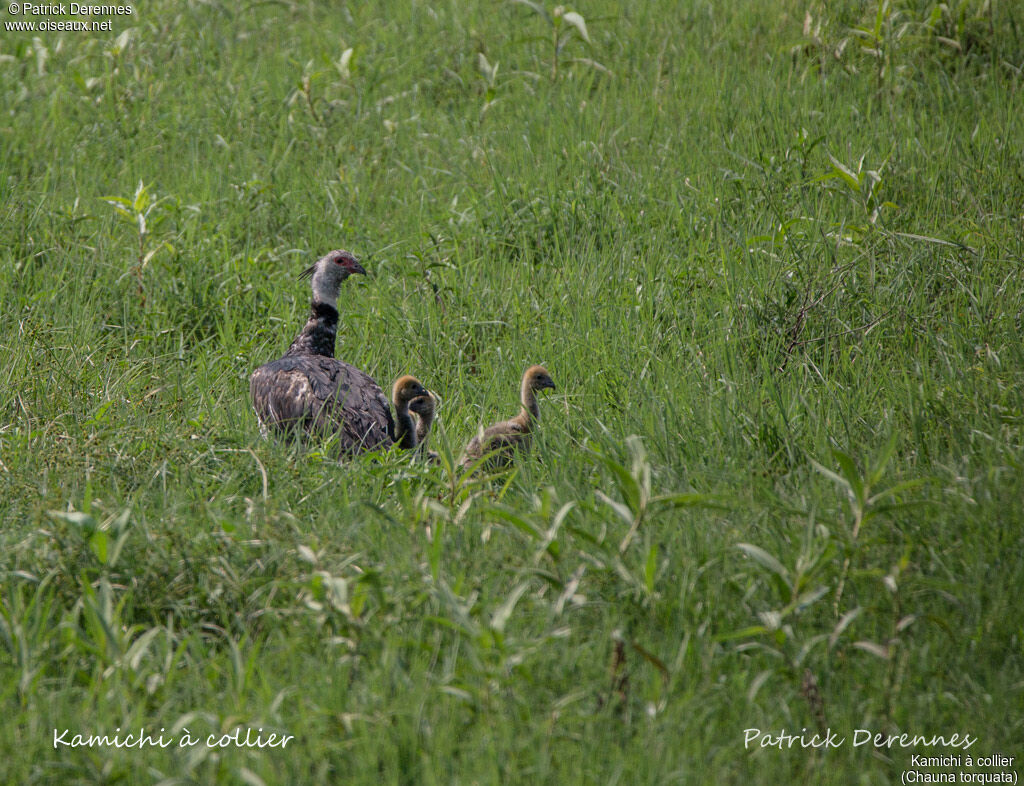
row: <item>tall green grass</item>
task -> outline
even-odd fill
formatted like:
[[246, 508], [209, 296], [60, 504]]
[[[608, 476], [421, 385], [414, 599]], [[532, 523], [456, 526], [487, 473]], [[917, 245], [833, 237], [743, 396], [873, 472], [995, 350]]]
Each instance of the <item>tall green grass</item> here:
[[[978, 738], [971, 754], [1022, 753], [1024, 442], [1023, 16], [1013, 3], [645, 3], [627, 7], [595, 0], [577, 8], [587, 31], [522, 3], [148, 3], [109, 34], [4, 33], [0, 41], [0, 602], [0, 774], [4, 782], [444, 783], [895, 782], [916, 754], [952, 753], [941, 748], [853, 748], [853, 730]], [[356, 251], [372, 274], [344, 288], [338, 354], [382, 382], [411, 371], [441, 396], [434, 468], [391, 454], [338, 464], [316, 449], [260, 440], [246, 391], [249, 371], [282, 353], [305, 316], [309, 290], [295, 277], [314, 257], [337, 246]], [[520, 373], [544, 362], [560, 388], [544, 399], [535, 450], [509, 477], [480, 481], [447, 468], [480, 424], [513, 414]], [[53, 748], [54, 730], [107, 735], [141, 728], [175, 742], [170, 748]], [[744, 747], [744, 729], [814, 733], [821, 726], [849, 739], [835, 751]], [[185, 728], [198, 741], [239, 728], [295, 735], [284, 749], [177, 747]]]

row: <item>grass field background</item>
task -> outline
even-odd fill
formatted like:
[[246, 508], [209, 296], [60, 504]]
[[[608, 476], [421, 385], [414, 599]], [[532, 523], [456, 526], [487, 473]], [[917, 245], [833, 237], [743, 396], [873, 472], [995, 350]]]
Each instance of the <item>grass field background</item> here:
[[[1024, 12], [1014, 2], [587, 2], [567, 16], [516, 3], [140, 3], [108, 33], [2, 33], [0, 40], [0, 690], [0, 780], [6, 783], [897, 783], [912, 754], [941, 755], [962, 749], [853, 747], [853, 731], [975, 737], [974, 755], [1024, 755], [1024, 275]], [[371, 272], [343, 289], [338, 354], [386, 385], [401, 373], [415, 373], [442, 398], [434, 444], [446, 466], [426, 467], [395, 453], [339, 464], [320, 451], [261, 440], [248, 400], [249, 371], [282, 353], [305, 317], [310, 291], [295, 276], [327, 249], [352, 249]], [[480, 482], [446, 469], [480, 424], [514, 414], [519, 376], [528, 364], [545, 363], [559, 387], [544, 399], [534, 452], [510, 477]], [[848, 739], [835, 750], [744, 748], [744, 729], [814, 733], [820, 726]], [[54, 747], [54, 730], [107, 735], [141, 728], [174, 741], [170, 748]], [[177, 747], [184, 728], [198, 741], [242, 727], [295, 736], [286, 748]]]

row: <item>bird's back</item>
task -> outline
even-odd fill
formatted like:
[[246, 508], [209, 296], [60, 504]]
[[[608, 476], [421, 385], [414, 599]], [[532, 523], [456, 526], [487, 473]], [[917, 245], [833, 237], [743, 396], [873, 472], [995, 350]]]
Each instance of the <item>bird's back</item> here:
[[273, 431], [294, 435], [301, 433], [323, 436], [337, 435], [342, 452], [348, 453], [388, 446], [393, 442], [394, 424], [386, 397], [373, 379], [358, 369], [340, 360], [320, 355], [288, 355], [256, 368], [250, 379], [250, 390], [255, 411], [264, 432]]
[[496, 467], [507, 466], [512, 460], [516, 449], [525, 449], [529, 446], [530, 431], [528, 422], [521, 415], [510, 419], [494, 424], [472, 439], [466, 447], [461, 467], [468, 467], [485, 455], [494, 453], [486, 465]]

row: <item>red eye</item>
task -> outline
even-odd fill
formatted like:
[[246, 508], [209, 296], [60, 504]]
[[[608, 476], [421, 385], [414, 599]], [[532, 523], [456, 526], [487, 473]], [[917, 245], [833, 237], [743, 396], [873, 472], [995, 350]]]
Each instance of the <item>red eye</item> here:
[[343, 257], [338, 257], [336, 258], [335, 259], [335, 263], [339, 265], [343, 265], [345, 261]]

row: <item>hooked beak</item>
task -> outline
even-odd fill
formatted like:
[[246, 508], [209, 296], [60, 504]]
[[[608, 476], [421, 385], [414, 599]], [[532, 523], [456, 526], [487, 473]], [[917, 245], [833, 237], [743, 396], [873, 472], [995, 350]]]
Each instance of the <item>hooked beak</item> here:
[[355, 274], [368, 275], [366, 270], [357, 262], [355, 262], [348, 267], [350, 274]]

